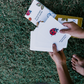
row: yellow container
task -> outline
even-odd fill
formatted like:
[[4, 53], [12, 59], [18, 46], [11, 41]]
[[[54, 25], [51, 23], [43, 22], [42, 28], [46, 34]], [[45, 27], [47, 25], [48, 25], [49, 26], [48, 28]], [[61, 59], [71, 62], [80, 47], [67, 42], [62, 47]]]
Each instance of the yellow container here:
[[79, 17], [69, 16], [65, 15], [61, 15], [57, 14], [55, 18], [57, 21], [59, 17], [60, 18], [71, 19], [78, 19], [78, 24], [81, 28], [82, 26], [82, 24], [83, 18]]

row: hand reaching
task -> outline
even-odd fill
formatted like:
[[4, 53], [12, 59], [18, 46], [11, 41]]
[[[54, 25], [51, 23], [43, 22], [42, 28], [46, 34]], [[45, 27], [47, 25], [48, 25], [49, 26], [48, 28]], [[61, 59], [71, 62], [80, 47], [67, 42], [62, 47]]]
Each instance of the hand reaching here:
[[70, 29], [64, 29], [60, 30], [60, 33], [67, 33], [71, 35], [72, 36], [80, 38], [84, 38], [84, 29], [83, 29], [73, 22], [67, 22], [63, 23], [63, 25], [68, 27]]
[[64, 54], [63, 50], [62, 50], [58, 52], [57, 51], [56, 45], [54, 43], [53, 46], [53, 52], [49, 52], [49, 54], [53, 60], [56, 64], [57, 65], [62, 64], [66, 64], [66, 58]]

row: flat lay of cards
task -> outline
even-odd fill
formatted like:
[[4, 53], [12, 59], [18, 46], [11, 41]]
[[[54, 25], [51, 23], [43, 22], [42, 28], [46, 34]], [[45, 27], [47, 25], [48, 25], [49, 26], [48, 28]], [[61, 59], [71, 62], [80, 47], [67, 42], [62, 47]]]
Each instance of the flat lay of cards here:
[[66, 22], [70, 22], [72, 21], [76, 23], [77, 25], [78, 23], [78, 19], [76, 18], [73, 19], [69, 18], [63, 18], [65, 17], [61, 18], [62, 17], [58, 18], [58, 21], [55, 19], [58, 15], [54, 13], [38, 1], [37, 0], [33, 0], [33, 1], [26, 14], [25, 13], [25, 17], [35, 25], [37, 26], [34, 31], [31, 31], [30, 36], [30, 50], [37, 51], [41, 51], [50, 52], [54, 51], [52, 49], [52, 44], [55, 43], [57, 47], [58, 52], [59, 51], [62, 50], [62, 49], [67, 47], [68, 41], [68, 39], [72, 36], [68, 34], [64, 34], [60, 33], [61, 28], [62, 29], [66, 29], [68, 27], [63, 26], [62, 23]]
[[[25, 17], [35, 25], [38, 26], [38, 25], [40, 22], [46, 22], [47, 19], [49, 18], [49, 16], [52, 16], [53, 18], [57, 18], [58, 20], [62, 24], [63, 22], [70, 22], [71, 21], [75, 22], [77, 24], [79, 23], [79, 21], [82, 22], [82, 18], [78, 18], [79, 17], [63, 16], [63, 15], [60, 15], [61, 17], [58, 17], [59, 16], [59, 14], [56, 14], [50, 10], [38, 1], [36, 0], [33, 0], [32, 4], [30, 6], [26, 14], [25, 14]], [[81, 25], [81, 23], [79, 25]], [[66, 18], [66, 17], [68, 17]], [[58, 17], [58, 18], [57, 17]], [[80, 20], [81, 20], [81, 21]]]

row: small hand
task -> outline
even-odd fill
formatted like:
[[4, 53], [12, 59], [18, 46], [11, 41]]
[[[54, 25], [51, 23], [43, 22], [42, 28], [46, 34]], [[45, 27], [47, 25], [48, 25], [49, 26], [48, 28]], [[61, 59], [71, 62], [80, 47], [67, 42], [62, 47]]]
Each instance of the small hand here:
[[62, 64], [66, 64], [66, 58], [64, 54], [63, 50], [62, 50], [58, 52], [57, 51], [56, 45], [54, 43], [53, 46], [53, 52], [49, 52], [49, 54], [53, 60], [56, 64], [57, 65]]
[[[62, 33], [66, 33], [70, 34], [70, 35], [75, 37], [82, 38], [81, 36], [83, 32], [84, 34], [84, 29], [83, 29], [73, 22], [66, 22], [64, 23], [63, 24], [63, 25], [68, 27], [70, 29], [63, 29], [59, 31]], [[83, 34], [83, 36], [84, 36], [84, 35]]]

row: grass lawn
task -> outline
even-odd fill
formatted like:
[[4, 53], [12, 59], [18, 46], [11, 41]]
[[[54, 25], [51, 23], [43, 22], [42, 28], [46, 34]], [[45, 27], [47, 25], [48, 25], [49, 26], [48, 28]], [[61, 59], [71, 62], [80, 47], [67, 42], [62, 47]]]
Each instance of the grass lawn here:
[[[35, 25], [34, 25], [24, 17], [24, 16], [27, 11], [27, 10], [31, 4], [32, 0], [0, 0], [0, 84], [36, 84], [40, 82], [43, 82], [49, 84], [59, 84], [59, 80], [55, 64], [52, 60], [47, 52], [46, 53], [42, 52], [34, 52], [29, 50], [30, 44], [30, 31], [34, 30], [35, 29]], [[82, 17], [84, 18], [84, 1], [82, 0], [39, 0], [39, 1], [51, 10], [57, 14], [60, 14], [73, 16]], [[71, 77], [74, 82], [74, 84], [84, 84], [84, 77], [72, 70], [71, 62], [71, 58], [73, 54], [77, 54], [81, 57], [84, 57], [84, 39], [70, 38], [69, 41], [67, 49], [64, 49], [64, 52], [66, 56], [67, 60], [67, 64], [69, 71]], [[84, 24], [84, 22], [82, 23]], [[82, 26], [84, 27], [84, 25]]]

